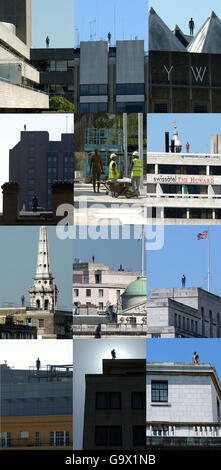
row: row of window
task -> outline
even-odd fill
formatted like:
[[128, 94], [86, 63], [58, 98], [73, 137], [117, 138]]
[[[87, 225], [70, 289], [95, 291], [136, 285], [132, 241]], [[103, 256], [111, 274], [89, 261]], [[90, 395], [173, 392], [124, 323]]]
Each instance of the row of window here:
[[[87, 289], [85, 290], [86, 296], [87, 297], [91, 297], [92, 290], [91, 289]], [[98, 295], [99, 297], [103, 297], [104, 295], [104, 290], [102, 289], [98, 289]], [[76, 288], [74, 290], [74, 296], [77, 297], [79, 296], [79, 290], [80, 289]], [[117, 289], [116, 292], [118, 298], [120, 295], [120, 290]], [[93, 294], [95, 294], [95, 290], [93, 288]]]
[[[123, 103], [116, 103], [116, 112], [119, 113], [144, 113], [145, 111], [145, 107], [144, 102], [127, 102]], [[80, 103], [79, 110], [80, 113], [107, 113], [108, 111], [108, 103]]]
[[[69, 446], [70, 444], [70, 438], [69, 431], [63, 430], [61, 431], [51, 431], [49, 435], [49, 445], [54, 447], [59, 446]], [[1, 448], [14, 446], [14, 447], [18, 446], [25, 445], [25, 441], [22, 440], [25, 439], [29, 439], [29, 432], [23, 431], [20, 434], [20, 439], [16, 441], [12, 441], [10, 432], [0, 432], [0, 446]], [[37, 447], [41, 445], [40, 436], [40, 435], [39, 431], [35, 431], [35, 438], [33, 444], [33, 445]], [[42, 445], [48, 445], [48, 443], [42, 442]]]
[[[96, 409], [121, 409], [121, 392], [97, 392], [96, 395]], [[132, 392], [131, 395], [131, 408], [134, 409], [145, 409], [145, 392], [139, 391], [137, 392]]]
[[[167, 102], [157, 102], [159, 103], [154, 103], [153, 110], [154, 113], [168, 113], [169, 111], [169, 106]], [[193, 113], [208, 113], [208, 105], [206, 104], [194, 103], [193, 106]]]
[[[144, 95], [145, 91], [145, 87], [144, 83], [136, 83], [134, 84], [116, 84], [116, 95]], [[108, 95], [108, 85], [106, 84], [89, 84], [85, 85], [80, 85], [80, 96], [91, 96], [104, 95]]]

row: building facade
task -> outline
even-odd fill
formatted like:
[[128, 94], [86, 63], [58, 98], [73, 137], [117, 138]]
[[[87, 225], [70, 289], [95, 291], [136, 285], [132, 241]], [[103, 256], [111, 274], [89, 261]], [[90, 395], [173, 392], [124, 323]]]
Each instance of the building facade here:
[[202, 219], [208, 220], [210, 223], [219, 224], [221, 216], [220, 204], [221, 198], [221, 154], [213, 152], [218, 148], [217, 140], [219, 136], [211, 136], [211, 147], [214, 151], [209, 154], [196, 154], [182, 151], [182, 145], [178, 138], [178, 134], [176, 126], [173, 134], [173, 138], [170, 146], [166, 132], [165, 139], [166, 143], [165, 148], [165, 152], [147, 152], [147, 205], [152, 208], [153, 217], [157, 217], [163, 220], [168, 224], [178, 223], [189, 224], [197, 224]]
[[71, 182], [74, 178], [74, 137], [72, 133], [61, 134], [61, 141], [50, 141], [48, 131], [26, 131], [26, 128], [21, 134], [20, 141], [9, 151], [9, 177], [10, 181], [16, 181], [20, 186], [20, 209], [24, 208], [32, 212], [33, 202], [33, 198], [36, 194], [39, 208], [46, 210], [52, 211], [52, 184], [56, 181], [64, 181]]
[[177, 25], [172, 32], [152, 8], [150, 8], [149, 13], [149, 96], [148, 113], [216, 113], [221, 111], [221, 93], [220, 80], [221, 46], [220, 36], [221, 30], [221, 22], [214, 12], [211, 13], [196, 35], [192, 37], [185, 35]]
[[32, 65], [40, 72], [40, 81], [39, 88], [50, 96], [49, 98], [56, 96], [62, 96], [72, 103], [74, 102], [74, 48], [47, 48], [41, 49], [33, 48], [30, 52], [30, 57]]
[[178, 338], [189, 338], [197, 337], [206, 338], [211, 337], [216, 338], [220, 338], [221, 332], [221, 298], [200, 288], [170, 288], [166, 289], [154, 289], [150, 290], [150, 294], [147, 300], [147, 337]]
[[140, 449], [145, 449], [145, 360], [140, 359], [128, 360], [123, 360], [103, 360], [103, 370], [102, 374], [86, 374], [85, 406], [84, 425], [83, 450]]
[[221, 392], [220, 383], [215, 368], [209, 364], [171, 363], [159, 363], [151, 362], [147, 364], [146, 408], [147, 428], [147, 446], [170, 447], [195, 446], [220, 446], [221, 440], [221, 423], [220, 412]]
[[75, 262], [73, 266], [73, 323], [72, 330], [74, 336], [95, 336], [99, 337], [119, 335], [120, 336], [142, 336], [146, 334], [146, 294], [147, 290], [146, 279], [134, 272], [124, 271], [121, 265], [118, 271], [109, 269], [109, 267], [99, 263], [85, 263]]
[[37, 110], [47, 110], [49, 107], [49, 98], [47, 94], [42, 92], [38, 89], [40, 78], [38, 70], [31, 65], [30, 58], [31, 34], [31, 0], [2, 0], [0, 8], [0, 98], [0, 110], [5, 111], [9, 110], [14, 112], [20, 109], [23, 111], [32, 109]]
[[129, 40], [117, 41], [115, 47], [110, 46], [109, 41], [89, 41], [81, 42], [79, 48], [74, 49], [74, 103], [76, 112], [85, 113], [111, 113], [115, 112], [120, 113], [124, 112], [129, 113], [145, 113], [147, 108], [147, 56], [144, 50], [144, 40]]
[[1, 450], [6, 449], [28, 449], [41, 450], [54, 448], [59, 449], [65, 448], [72, 449], [72, 429], [73, 425], [72, 412], [72, 372], [73, 366], [67, 365], [53, 365], [43, 366], [38, 370], [20, 370], [12, 369], [5, 364], [0, 365], [1, 379], [1, 430], [0, 434], [1, 438], [0, 443]]

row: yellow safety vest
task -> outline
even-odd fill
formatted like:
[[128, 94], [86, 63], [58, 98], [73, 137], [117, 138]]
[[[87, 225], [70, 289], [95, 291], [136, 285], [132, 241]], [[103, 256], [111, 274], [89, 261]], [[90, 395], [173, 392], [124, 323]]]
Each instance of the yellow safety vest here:
[[138, 158], [134, 158], [133, 161], [133, 167], [131, 173], [131, 177], [138, 177], [142, 175], [142, 161]]
[[[115, 161], [111, 161], [109, 167], [109, 179], [115, 179], [119, 177], [119, 171], [118, 173], [117, 163]], [[115, 168], [116, 172], [114, 172], [113, 166], [114, 162], [116, 166]]]

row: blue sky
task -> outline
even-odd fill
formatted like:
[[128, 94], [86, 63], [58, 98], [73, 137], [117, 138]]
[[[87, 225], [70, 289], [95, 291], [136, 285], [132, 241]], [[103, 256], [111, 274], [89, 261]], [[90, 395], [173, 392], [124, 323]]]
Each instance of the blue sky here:
[[190, 142], [190, 152], [205, 153], [210, 153], [210, 136], [214, 134], [221, 133], [221, 115], [219, 114], [177, 114], [161, 114], [156, 115], [152, 114], [147, 116], [148, 152], [165, 152], [165, 133], [167, 130], [170, 134], [170, 140], [173, 136], [174, 125], [172, 121], [176, 120], [177, 123], [178, 137], [183, 146], [182, 150], [186, 153], [186, 142]]
[[[0, 306], [5, 306], [5, 303], [12, 303], [12, 305], [21, 305], [21, 295], [24, 295], [27, 302], [29, 305], [29, 295], [28, 291], [33, 283], [33, 278], [35, 274], [36, 267], [39, 233], [39, 227], [30, 227], [2, 226], [0, 230], [0, 277], [1, 281], [0, 288]], [[55, 278], [55, 282], [59, 290], [58, 299], [58, 305], [72, 309], [72, 270], [71, 255], [72, 245], [70, 240], [63, 241], [58, 239], [56, 235], [56, 227], [48, 227], [49, 254], [52, 274]]]
[[148, 6], [148, 0], [140, 0], [137, 2], [130, 0], [103, 0], [75, 0], [74, 26], [75, 30], [75, 45], [77, 45], [78, 32], [78, 28], [81, 41], [85, 41], [90, 40], [90, 34], [95, 40], [105, 39], [106, 41], [108, 32], [111, 32], [112, 36], [112, 42], [115, 40], [130, 39], [131, 35], [136, 36], [140, 39], [147, 40]]
[[195, 33], [200, 29], [202, 25], [206, 20], [212, 10], [218, 15], [221, 20], [221, 5], [220, 1], [216, 0], [212, 0], [212, 2], [205, 0], [185, 0], [185, 2], [177, 2], [177, 0], [169, 0], [165, 1], [159, 0], [149, 0], [149, 6], [152, 6], [156, 12], [167, 25], [171, 30], [176, 23], [185, 34], [189, 34], [189, 30], [188, 25], [190, 17], [193, 17], [195, 24]]
[[[73, 245], [73, 258], [79, 258], [83, 262], [92, 262], [92, 256], [95, 256], [95, 262], [107, 264], [111, 269], [118, 269], [121, 263], [125, 270], [131, 270], [141, 272], [141, 242], [134, 238], [134, 230], [128, 228], [128, 232], [132, 239], [110, 239], [112, 233], [109, 227], [109, 239], [90, 240], [90, 236], [87, 240], [74, 240]], [[142, 232], [142, 228], [137, 228], [138, 237]], [[122, 238], [121, 228], [119, 228], [120, 237]], [[103, 233], [106, 233], [106, 228], [103, 228]]]
[[60, 48], [64, 47], [69, 48], [73, 47], [74, 31], [74, 0], [32, 0], [32, 47], [39, 48], [45, 47], [45, 40], [48, 35], [50, 39], [50, 47]]
[[[148, 290], [158, 288], [181, 287], [181, 278], [184, 273], [186, 275], [186, 287], [201, 287], [207, 290], [208, 254], [208, 240], [197, 240], [197, 233], [207, 230], [208, 226], [165, 226], [165, 236], [163, 249], [156, 251], [147, 251], [146, 256], [147, 284]], [[221, 296], [221, 285], [220, 281], [221, 269], [221, 248], [220, 244], [221, 236], [221, 227], [213, 225], [210, 229], [210, 276], [211, 282], [210, 291], [215, 294]]]
[[221, 339], [176, 339], [150, 339], [146, 341], [146, 346], [147, 362], [181, 362], [188, 363], [192, 362], [193, 351], [196, 351], [199, 356], [200, 363], [209, 363], [215, 368], [220, 381], [221, 379]]

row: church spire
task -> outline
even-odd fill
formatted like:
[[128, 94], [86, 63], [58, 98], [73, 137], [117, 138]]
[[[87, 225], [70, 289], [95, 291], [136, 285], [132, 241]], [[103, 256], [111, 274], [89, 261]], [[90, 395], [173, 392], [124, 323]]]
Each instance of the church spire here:
[[53, 277], [51, 273], [50, 268], [49, 252], [48, 243], [47, 228], [44, 226], [40, 227], [38, 250], [37, 260], [36, 273], [34, 277], [34, 285], [29, 289], [30, 297], [30, 303], [32, 307], [43, 310], [49, 311], [54, 310], [56, 302], [57, 293], [57, 289], [53, 282]]

